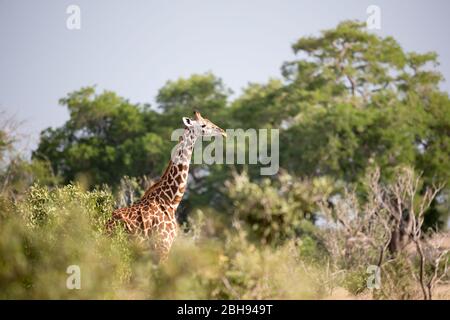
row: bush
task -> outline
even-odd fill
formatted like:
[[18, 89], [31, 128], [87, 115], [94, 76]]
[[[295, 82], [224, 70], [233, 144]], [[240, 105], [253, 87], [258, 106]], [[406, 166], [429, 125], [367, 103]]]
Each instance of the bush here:
[[235, 219], [242, 221], [247, 230], [250, 239], [263, 245], [268, 244], [274, 245], [308, 232], [304, 225], [305, 220], [314, 221], [317, 208], [317, 201], [328, 196], [334, 190], [335, 186], [333, 182], [326, 178], [319, 178], [311, 180], [301, 180], [286, 173], [282, 174], [274, 180], [266, 179], [259, 181], [250, 181], [249, 176], [245, 173], [233, 175], [233, 179], [226, 182], [227, 194], [231, 201], [230, 207]]
[[347, 192], [330, 203], [321, 202], [320, 207], [327, 223], [321, 234], [326, 249], [335, 270], [345, 270], [344, 284], [352, 293], [359, 294], [368, 288], [364, 280], [367, 268], [371, 266], [378, 267], [384, 281], [379, 290], [372, 293], [374, 298], [406, 299], [417, 298], [422, 294], [423, 299], [432, 299], [436, 285], [444, 283], [448, 276], [448, 262], [450, 249], [433, 242], [432, 236], [423, 231], [424, 216], [432, 202], [440, 191], [442, 186], [429, 187], [422, 191], [420, 176], [416, 175], [413, 169], [406, 167], [397, 167], [395, 171], [395, 181], [390, 184], [381, 183], [379, 169], [373, 170], [367, 177], [365, 197], [364, 201], [353, 192]]
[[[34, 185], [23, 200], [15, 204], [5, 201], [0, 219], [0, 299], [60, 299], [83, 298], [93, 299], [114, 298], [163, 299], [220, 298], [257, 299], [280, 298], [307, 298], [318, 297], [319, 290], [299, 259], [299, 251], [292, 241], [278, 248], [261, 247], [249, 242], [245, 231], [240, 226], [226, 227], [216, 215], [199, 211], [195, 219], [191, 219], [189, 228], [179, 236], [166, 263], [159, 266], [154, 264], [146, 248], [138, 246], [121, 230], [111, 236], [104, 234], [104, 224], [112, 212], [114, 200], [110, 192], [104, 190], [84, 191], [78, 186], [70, 185], [52, 189]], [[72, 265], [80, 266], [81, 273], [81, 290], [70, 290], [66, 288], [67, 268]]]
[[[261, 187], [244, 179], [229, 185], [231, 194], [242, 200], [231, 219], [208, 208], [195, 211], [175, 242], [168, 260], [163, 265], [155, 265], [146, 246], [137, 245], [120, 227], [113, 235], [105, 235], [104, 226], [114, 208], [114, 198], [109, 190], [84, 191], [79, 186], [71, 185], [51, 189], [37, 185], [33, 186], [24, 198], [13, 202], [4, 197], [0, 198], [0, 299], [70, 299], [74, 298], [99, 299], [312, 299], [328, 297], [333, 290], [348, 297], [389, 298], [421, 298], [421, 289], [411, 277], [418, 274], [419, 256], [406, 252], [393, 258], [386, 255], [382, 265], [382, 288], [371, 292], [367, 289], [367, 266], [376, 263], [380, 246], [370, 244], [369, 237], [374, 241], [386, 241], [378, 228], [358, 228], [367, 224], [363, 216], [371, 207], [360, 206], [350, 194], [342, 198], [340, 204], [328, 209], [329, 218], [340, 219], [346, 216], [351, 219], [350, 229], [340, 226], [319, 229], [302, 216], [295, 192], [302, 193], [304, 188], [280, 189], [280, 198], [275, 198], [277, 181], [267, 183]], [[437, 269], [440, 279], [445, 280], [445, 259], [440, 246], [424, 240], [421, 247], [426, 257], [425, 280]], [[79, 265], [81, 273], [81, 290], [69, 290], [66, 286], [68, 266]], [[261, 210], [269, 208], [289, 208], [286, 218], [274, 211], [275, 219], [260, 214], [270, 212]], [[262, 207], [251, 198], [262, 200], [263, 188], [270, 190]], [[252, 190], [252, 197], [243, 197], [241, 197]], [[272, 224], [273, 220], [280, 224], [276, 229]], [[441, 257], [440, 263], [433, 264], [437, 257]], [[302, 186], [297, 180], [293, 186]], [[255, 224], [265, 229], [253, 228]], [[270, 230], [261, 234], [259, 230]], [[284, 200], [288, 205], [281, 205]]]
[[[0, 239], [0, 297], [4, 299], [18, 298], [45, 299], [72, 298], [102, 298], [113, 297], [114, 289], [130, 278], [133, 251], [122, 231], [110, 239], [103, 234], [102, 227], [112, 208], [112, 196], [102, 191], [84, 192], [75, 186], [70, 185], [65, 187], [51, 190], [44, 187], [33, 186], [25, 200], [17, 205], [16, 210], [3, 212], [1, 224]], [[67, 268], [72, 265], [80, 266], [82, 290], [70, 290], [66, 289]]]

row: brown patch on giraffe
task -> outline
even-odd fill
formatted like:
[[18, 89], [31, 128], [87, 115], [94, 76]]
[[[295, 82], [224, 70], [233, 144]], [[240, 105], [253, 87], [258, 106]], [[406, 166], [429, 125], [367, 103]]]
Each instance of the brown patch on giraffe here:
[[168, 189], [164, 191], [164, 193], [169, 199], [170, 202], [171, 200], [173, 197], [173, 195], [171, 189]]
[[178, 190], [178, 186], [177, 185], [173, 185], [170, 187], [173, 195], [177, 195], [176, 194]]
[[164, 193], [162, 193], [160, 198], [167, 204], [171, 201], [170, 200], [168, 196]]

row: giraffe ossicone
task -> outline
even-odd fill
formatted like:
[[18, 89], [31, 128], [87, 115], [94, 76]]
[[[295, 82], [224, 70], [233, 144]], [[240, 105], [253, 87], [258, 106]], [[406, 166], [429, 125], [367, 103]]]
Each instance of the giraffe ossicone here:
[[171, 158], [167, 167], [160, 179], [149, 188], [140, 200], [128, 207], [115, 210], [107, 224], [107, 228], [110, 232], [120, 220], [123, 222], [127, 231], [131, 234], [137, 236], [143, 240], [148, 240], [160, 260], [165, 260], [168, 256], [170, 249], [177, 234], [178, 228], [175, 213], [186, 189], [190, 163], [195, 143], [199, 137], [221, 135], [226, 137], [225, 131], [207, 119], [202, 117], [198, 111], [195, 111], [193, 119], [185, 117], [182, 119], [185, 126], [184, 132], [177, 145], [172, 153]]

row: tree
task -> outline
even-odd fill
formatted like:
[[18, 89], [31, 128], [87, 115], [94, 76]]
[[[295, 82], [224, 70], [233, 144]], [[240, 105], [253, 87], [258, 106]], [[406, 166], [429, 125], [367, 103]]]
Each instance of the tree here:
[[65, 98], [61, 99], [60, 103], [69, 109], [70, 119], [60, 128], [48, 128], [42, 132], [39, 145], [32, 158], [49, 160], [54, 171], [61, 175], [66, 183], [72, 181], [79, 180], [91, 187], [98, 184], [107, 183], [113, 186], [117, 184], [124, 175], [134, 176], [145, 175], [157, 176], [163, 169], [167, 146], [158, 132], [158, 114], [147, 105], [141, 105], [133, 104], [111, 92], [106, 91], [96, 95], [94, 87], [88, 87], [71, 93]]
[[225, 87], [221, 79], [209, 72], [204, 74], [194, 74], [188, 78], [180, 78], [175, 81], [168, 81], [159, 91], [157, 97], [158, 108], [162, 111], [163, 118], [167, 126], [172, 128], [180, 126], [180, 120], [183, 116], [192, 115], [195, 110], [200, 110], [201, 113], [214, 120], [220, 126], [224, 124], [228, 96], [231, 94], [231, 90]]
[[[347, 21], [340, 24], [334, 29], [323, 31], [320, 36], [302, 38], [293, 45], [293, 50], [303, 58], [283, 64], [283, 74], [286, 80], [284, 99], [288, 110], [296, 110], [295, 114], [286, 117], [287, 128], [281, 136], [282, 158], [281, 165], [297, 175], [316, 176], [327, 175], [352, 183], [360, 183], [368, 170], [376, 164], [382, 168], [383, 179], [392, 180], [396, 166], [410, 165], [422, 173], [427, 187], [436, 180], [448, 183], [450, 178], [448, 165], [450, 161], [449, 139], [450, 135], [450, 101], [447, 94], [439, 91], [439, 83], [442, 77], [435, 67], [438, 63], [436, 53], [421, 54], [404, 51], [392, 37], [382, 38], [367, 31], [364, 24], [352, 21]], [[429, 209], [436, 211], [434, 215], [430, 215], [427, 225], [443, 223], [442, 212], [437, 214], [437, 199]]]
[[231, 115], [234, 126], [246, 129], [251, 128], [279, 128], [283, 120], [294, 114], [285, 107], [289, 107], [283, 99], [285, 90], [285, 87], [282, 81], [276, 79], [272, 79], [266, 84], [262, 84], [252, 83], [247, 86], [240, 97], [233, 101], [231, 108]]
[[23, 137], [17, 132], [21, 124], [13, 117], [9, 116], [4, 112], [0, 112], [0, 201], [3, 205], [3, 200], [11, 199], [15, 201], [24, 194], [32, 184], [39, 182], [48, 185], [54, 185], [58, 183], [59, 177], [55, 176], [52, 171], [48, 162], [41, 160], [31, 160], [27, 159], [17, 150], [16, 143], [20, 142]]

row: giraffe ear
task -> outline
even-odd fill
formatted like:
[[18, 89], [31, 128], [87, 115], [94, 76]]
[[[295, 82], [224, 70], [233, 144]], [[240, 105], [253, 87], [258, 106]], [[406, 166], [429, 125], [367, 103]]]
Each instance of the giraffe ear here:
[[188, 117], [183, 117], [182, 119], [184, 124], [185, 124], [186, 127], [188, 127], [192, 126], [192, 122], [191, 119], [187, 118]]
[[203, 119], [199, 111], [195, 110], [194, 112], [195, 118], [196, 120], [200, 120]]

